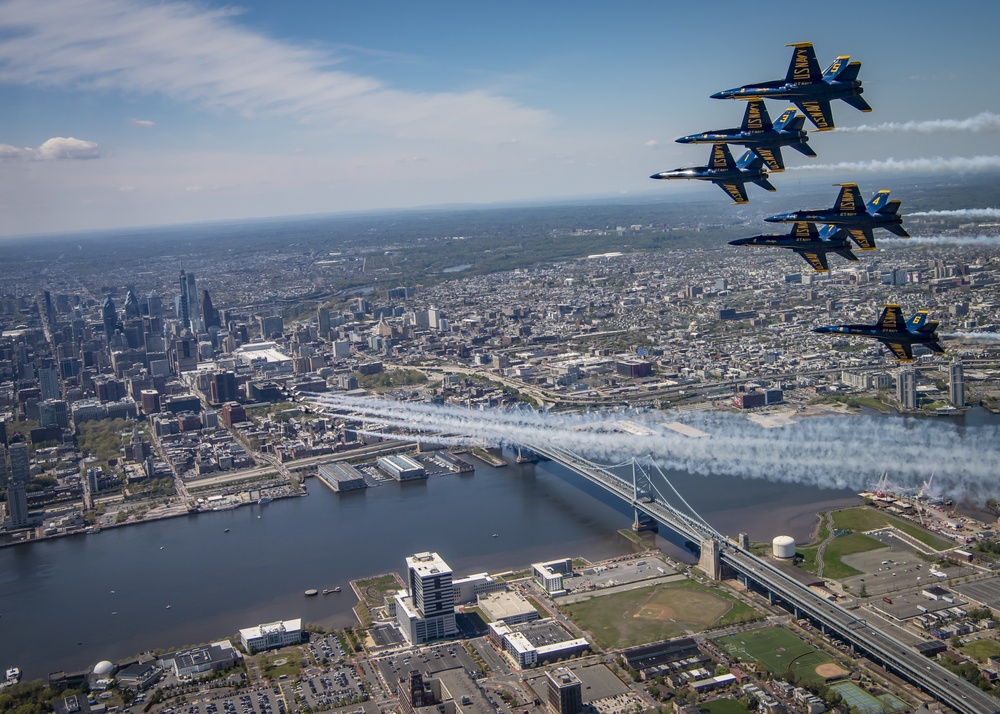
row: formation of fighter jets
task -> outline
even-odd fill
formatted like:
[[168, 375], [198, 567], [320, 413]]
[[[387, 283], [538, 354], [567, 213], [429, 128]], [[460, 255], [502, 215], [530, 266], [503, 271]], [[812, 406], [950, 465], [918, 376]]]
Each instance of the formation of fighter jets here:
[[[788, 146], [807, 156], [816, 157], [803, 126], [807, 117], [819, 132], [836, 128], [830, 103], [837, 98], [866, 113], [873, 109], [861, 96], [864, 90], [858, 77], [861, 62], [849, 62], [849, 56], [838, 56], [825, 72], [821, 72], [812, 43], [795, 43], [785, 79], [747, 85], [714, 93], [711, 98], [747, 100], [747, 105], [740, 127], [714, 130], [678, 138], [676, 142], [688, 144], [712, 143], [709, 165], [684, 167], [654, 174], [649, 178], [667, 180], [688, 179], [709, 181], [719, 186], [737, 204], [748, 203], [747, 182], [773, 192], [775, 188], [768, 180], [769, 172], [780, 172], [786, 169], [780, 148]], [[790, 233], [761, 235], [730, 241], [730, 245], [787, 248], [799, 254], [818, 272], [829, 271], [829, 252], [851, 261], [859, 261], [851, 249], [851, 240], [863, 251], [875, 250], [874, 228], [883, 228], [902, 238], [909, 238], [899, 214], [900, 200], [889, 200], [889, 189], [878, 190], [866, 205], [856, 184], [844, 183], [832, 208], [794, 211], [765, 218], [768, 223], [793, 223]], [[855, 335], [880, 340], [900, 362], [913, 360], [913, 344], [925, 345], [934, 352], [943, 352], [936, 333], [937, 322], [927, 322], [927, 310], [921, 310], [908, 322], [903, 319], [900, 305], [888, 305], [875, 325], [833, 325], [816, 328], [813, 332]], [[780, 99], [794, 103], [772, 124], [764, 99]], [[728, 145], [741, 145], [747, 149], [738, 161], [734, 161]]]

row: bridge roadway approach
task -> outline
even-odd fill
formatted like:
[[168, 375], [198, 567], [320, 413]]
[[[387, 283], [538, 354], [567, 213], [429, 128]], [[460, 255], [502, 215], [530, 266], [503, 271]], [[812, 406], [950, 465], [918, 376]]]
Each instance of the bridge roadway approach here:
[[[851, 647], [955, 710], [964, 714], [992, 714], [1000, 712], [1000, 702], [893, 637], [799, 583], [778, 569], [727, 539], [700, 518], [682, 513], [663, 499], [657, 501], [650, 492], [612, 472], [564, 449], [528, 443], [524, 445], [533, 451], [567, 467], [630, 504], [635, 512], [637, 526], [644, 520], [659, 523], [701, 547], [703, 552], [699, 567], [717, 579], [720, 569], [727, 569], [749, 588], [764, 593], [772, 603], [783, 605], [798, 617], [808, 619], [818, 625], [826, 634], [833, 634]], [[714, 564], [706, 568], [706, 551], [718, 557]]]

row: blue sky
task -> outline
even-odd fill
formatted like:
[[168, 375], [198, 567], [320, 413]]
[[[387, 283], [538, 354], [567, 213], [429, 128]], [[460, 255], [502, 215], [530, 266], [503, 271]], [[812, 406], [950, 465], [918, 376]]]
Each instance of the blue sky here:
[[[824, 69], [840, 53], [862, 61], [861, 78], [873, 112], [865, 115], [839, 102], [833, 107], [839, 130], [811, 136], [816, 160], [785, 151], [791, 170], [865, 185], [868, 171], [974, 171], [1000, 168], [1000, 48], [995, 40], [1000, 2], [972, 0], [945, 12], [940, 3], [918, 0], [901, 6], [798, 3], [582, 2], [365, 2], [358, 0], [195, 2], [120, 0], [0, 0], [0, 235], [460, 203], [489, 203], [662, 191], [665, 200], [696, 194], [726, 198], [712, 185], [653, 184], [650, 173], [706, 161], [707, 147], [674, 144], [678, 135], [738, 125], [743, 105], [709, 98], [717, 90], [785, 76], [791, 42], [812, 41]], [[784, 106], [768, 103], [774, 117]]]

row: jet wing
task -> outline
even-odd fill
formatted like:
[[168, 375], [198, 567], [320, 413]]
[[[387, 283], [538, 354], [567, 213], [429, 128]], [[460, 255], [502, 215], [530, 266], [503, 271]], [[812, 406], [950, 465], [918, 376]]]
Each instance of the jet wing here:
[[820, 81], [823, 76], [816, 58], [815, 51], [811, 43], [796, 43], [788, 45], [794, 48], [792, 56], [785, 80], [789, 84], [806, 84]]
[[813, 268], [817, 272], [828, 272], [829, 270], [827, 257], [825, 252], [798, 250], [795, 251], [804, 258]]
[[719, 181], [715, 184], [719, 186], [725, 193], [733, 199], [734, 203], [741, 204], [749, 203], [745, 188], [745, 184], [734, 182]]
[[862, 251], [875, 250], [875, 240], [871, 229], [861, 228], [850, 228], [845, 230]]
[[906, 332], [906, 323], [902, 316], [900, 305], [887, 305], [884, 309], [876, 325], [877, 329], [884, 332]]
[[757, 157], [763, 160], [768, 169], [773, 172], [780, 172], [785, 170], [785, 166], [783, 162], [783, 158], [779, 148], [772, 148], [754, 147], [750, 149]]
[[759, 98], [755, 98], [748, 101], [742, 122], [740, 127], [743, 131], [757, 133], [773, 130], [773, 126], [763, 100]]
[[709, 164], [709, 168], [717, 170], [732, 170], [736, 168], [736, 164], [726, 144], [716, 142], [713, 146]]
[[831, 105], [830, 101], [822, 100], [803, 100], [793, 102], [804, 113], [816, 127], [818, 131], [824, 131], [831, 130], [835, 128]]
[[897, 342], [883, 341], [883, 344], [892, 352], [896, 359], [900, 361], [909, 362], [913, 360], [911, 344], [903, 342]]

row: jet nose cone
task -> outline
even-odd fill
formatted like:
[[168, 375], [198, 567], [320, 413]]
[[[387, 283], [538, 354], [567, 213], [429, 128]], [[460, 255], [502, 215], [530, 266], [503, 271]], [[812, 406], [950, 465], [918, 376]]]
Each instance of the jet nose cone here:
[[686, 136], [683, 136], [676, 139], [675, 140], [676, 143], [688, 144], [693, 143], [696, 135], [690, 135]]
[[651, 179], [665, 179], [669, 178], [669, 172], [660, 172], [662, 173], [657, 173], [650, 176]]
[[791, 219], [792, 214], [778, 214], [780, 215], [771, 216], [764, 219], [767, 222], [783, 222]]
[[833, 331], [835, 329], [831, 326], [822, 326], [813, 329], [812, 332], [819, 333], [828, 333]]
[[739, 246], [748, 244], [754, 239], [750, 238], [742, 238], [740, 239], [736, 239], [729, 242], [730, 245]]
[[710, 97], [715, 99], [719, 99], [728, 98], [728, 90], [724, 90], [712, 94]]

